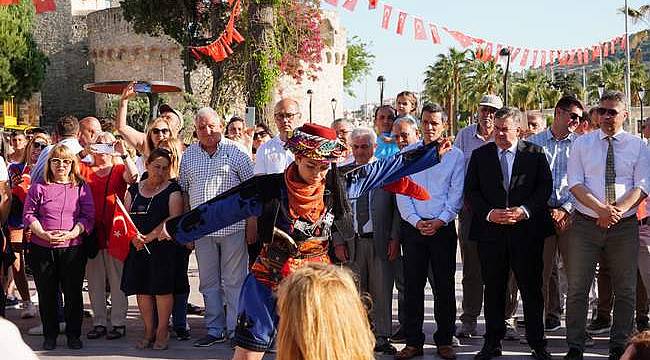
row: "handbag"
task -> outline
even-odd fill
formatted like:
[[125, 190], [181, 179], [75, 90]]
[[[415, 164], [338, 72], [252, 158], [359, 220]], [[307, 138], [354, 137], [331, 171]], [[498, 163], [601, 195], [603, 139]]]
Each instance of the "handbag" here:
[[[94, 259], [98, 255], [99, 251], [99, 247], [98, 230], [99, 226], [94, 226], [92, 231], [89, 233], [84, 233], [82, 236], [82, 250], [88, 259]], [[103, 219], [104, 214], [106, 206], [106, 198], [108, 191], [108, 187], [110, 183], [113, 167], [111, 167], [106, 184], [104, 195], [104, 205], [102, 211], [101, 219]], [[78, 188], [79, 194], [83, 183]], [[96, 224], [98, 223], [96, 220]]]

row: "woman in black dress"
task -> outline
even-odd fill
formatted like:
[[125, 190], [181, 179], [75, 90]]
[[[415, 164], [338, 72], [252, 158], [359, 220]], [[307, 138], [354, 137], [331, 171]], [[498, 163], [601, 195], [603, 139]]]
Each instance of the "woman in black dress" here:
[[[169, 181], [172, 156], [167, 149], [154, 149], [146, 160], [147, 178], [129, 188], [125, 198], [125, 206], [140, 233], [132, 240], [129, 254], [125, 262], [121, 288], [127, 296], [135, 294], [142, 319], [144, 323], [144, 337], [135, 346], [139, 348], [146, 348], [151, 346], [155, 349], [166, 350], [169, 338], [168, 324], [173, 304], [173, 293], [189, 293], [189, 285], [186, 277], [181, 276], [184, 270], [177, 254], [177, 244], [171, 241], [157, 239], [164, 220], [182, 214], [183, 210], [183, 201], [179, 184]], [[155, 308], [158, 314], [153, 314]], [[156, 322], [157, 328], [153, 329]]]

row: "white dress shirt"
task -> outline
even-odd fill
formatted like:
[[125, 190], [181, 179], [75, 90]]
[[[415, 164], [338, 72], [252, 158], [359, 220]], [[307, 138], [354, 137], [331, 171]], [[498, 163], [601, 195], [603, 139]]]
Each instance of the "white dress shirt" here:
[[512, 172], [514, 162], [517, 150], [518, 141], [513, 143], [513, 145], [509, 148], [505, 150], [503, 150], [497, 146], [497, 157], [499, 160], [499, 164], [503, 152], [506, 151], [506, 158], [508, 166], [508, 183], [510, 183]]
[[[402, 195], [396, 195], [397, 204], [401, 217], [415, 227], [418, 221], [422, 219], [438, 219], [447, 224], [453, 221], [462, 207], [463, 190], [465, 169], [464, 155], [460, 149], [454, 146], [450, 151], [443, 155], [440, 162], [432, 167], [410, 176], [413, 181], [426, 189], [430, 196], [429, 200], [421, 201]], [[406, 149], [419, 145], [419, 143]]]
[[288, 166], [294, 161], [294, 155], [288, 150], [284, 149], [285, 142], [280, 139], [279, 134], [266, 143], [262, 144], [256, 152], [256, 157], [254, 169], [254, 174], [257, 175], [268, 174], [283, 173]]
[[[600, 202], [605, 203], [605, 173], [608, 144], [607, 136], [601, 129], [579, 137], [575, 141], [568, 164], [568, 180], [570, 189], [581, 184], [585, 186]], [[622, 198], [626, 193], [635, 188], [641, 189], [644, 193], [648, 195], [648, 188], [650, 164], [647, 147], [640, 138], [621, 130], [613, 135], [613, 146], [615, 171], [615, 194], [617, 200]], [[586, 215], [593, 217], [599, 217], [594, 211], [576, 199], [576, 209]], [[624, 217], [634, 215], [637, 207], [633, 207], [623, 214]]]

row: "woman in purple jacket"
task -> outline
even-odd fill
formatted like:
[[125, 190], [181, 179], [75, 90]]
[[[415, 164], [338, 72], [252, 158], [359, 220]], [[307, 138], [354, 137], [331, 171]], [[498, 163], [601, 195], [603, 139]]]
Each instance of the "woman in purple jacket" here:
[[79, 349], [83, 346], [80, 338], [81, 332], [83, 299], [82, 288], [86, 258], [81, 247], [82, 234], [91, 232], [95, 214], [92, 194], [80, 175], [78, 158], [64, 145], [56, 145], [49, 154], [42, 183], [32, 184], [25, 201], [23, 217], [25, 226], [30, 228], [32, 232], [28, 261], [33, 272], [38, 293], [40, 313], [44, 337], [43, 349], [48, 350], [56, 349], [56, 340], [59, 330], [57, 315], [57, 292], [61, 289], [65, 299], [64, 309], [66, 326], [67, 346], [72, 349]]

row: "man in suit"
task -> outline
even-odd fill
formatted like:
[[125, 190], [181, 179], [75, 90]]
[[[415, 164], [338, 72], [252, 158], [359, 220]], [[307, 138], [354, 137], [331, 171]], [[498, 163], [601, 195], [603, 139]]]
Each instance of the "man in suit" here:
[[477, 242], [482, 275], [484, 283], [486, 330], [483, 348], [474, 358], [478, 360], [487, 360], [501, 355], [501, 342], [505, 333], [504, 314], [509, 270], [513, 270], [522, 297], [526, 326], [526, 337], [534, 358], [538, 360], [549, 360], [551, 356], [546, 349], [546, 342], [544, 338], [542, 279], [544, 238], [550, 234], [547, 204], [552, 188], [552, 175], [543, 150], [540, 146], [519, 139], [521, 131], [521, 114], [519, 110], [505, 107], [496, 112], [494, 124], [496, 140], [477, 149], [472, 153], [465, 180], [465, 197], [473, 213], [469, 239]]
[[[345, 242], [338, 232], [333, 233], [333, 240], [335, 244], [335, 253], [338, 259], [343, 262], [350, 262], [350, 266], [358, 278], [361, 293], [369, 293], [373, 303], [371, 315], [373, 321], [376, 340], [375, 351], [387, 355], [395, 355], [396, 349], [390, 343], [392, 315], [393, 263], [399, 254], [399, 242], [398, 238], [399, 224], [399, 217], [395, 203], [395, 195], [379, 188], [359, 198], [350, 200], [352, 208], [354, 227], [356, 235], [351, 241]], [[354, 162], [339, 169], [339, 173], [344, 173], [356, 167], [377, 160], [374, 156], [377, 146], [377, 136], [371, 128], [360, 127], [353, 130], [351, 134], [351, 145]], [[355, 178], [349, 176], [346, 180], [347, 190], [353, 190], [356, 185]]]
[[[462, 206], [464, 167], [464, 156], [460, 149], [454, 147], [443, 156], [439, 164], [418, 173], [411, 175], [411, 179], [428, 191], [430, 199], [423, 201], [397, 194], [397, 203], [402, 221], [400, 234], [403, 250], [403, 267], [405, 283], [406, 313], [405, 329], [407, 346], [397, 354], [396, 359], [403, 360], [422, 355], [425, 337], [423, 333], [424, 311], [424, 293], [428, 272], [432, 273], [435, 286], [435, 301], [434, 316], [437, 327], [433, 337], [437, 347], [437, 354], [444, 359], [456, 359], [452, 344], [455, 328], [456, 309], [455, 290], [455, 282], [457, 235], [455, 225], [455, 219]], [[423, 106], [421, 120], [423, 144], [428, 144], [440, 140], [448, 127], [448, 120], [441, 106], [437, 104]]]

